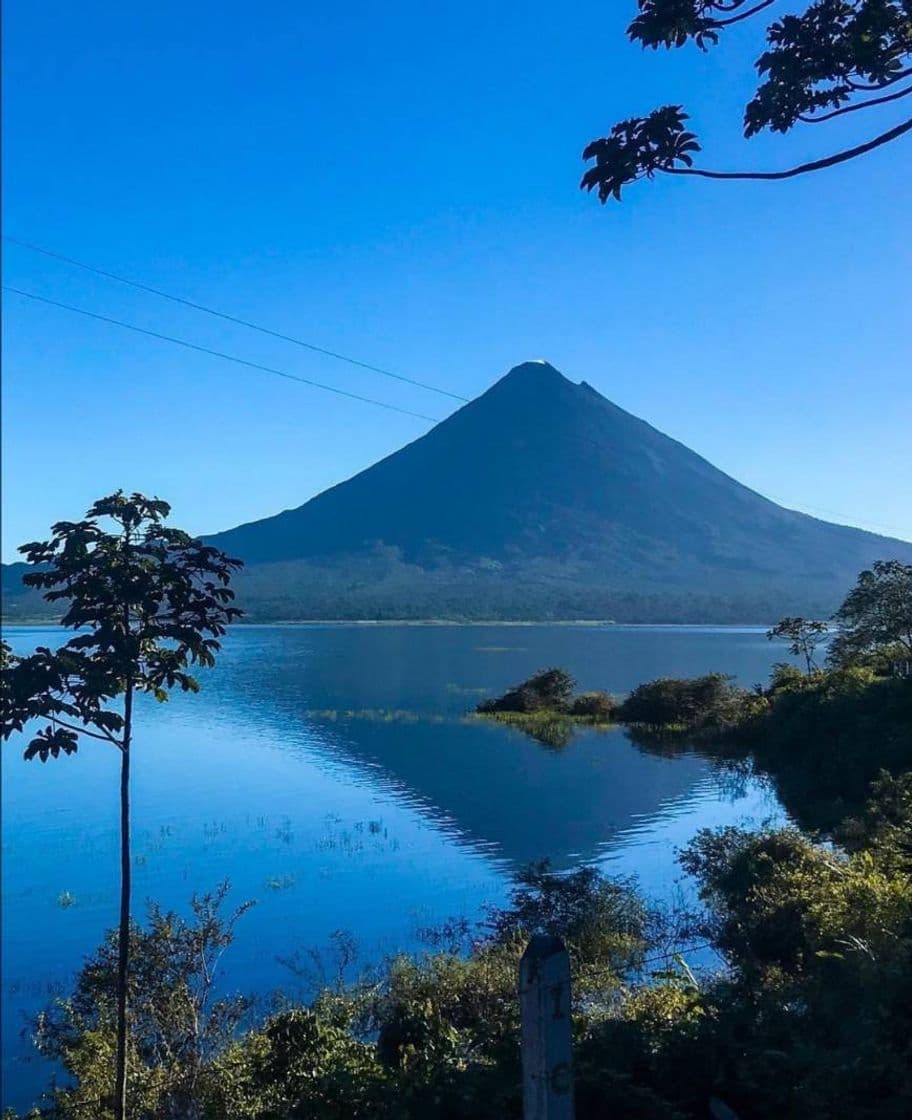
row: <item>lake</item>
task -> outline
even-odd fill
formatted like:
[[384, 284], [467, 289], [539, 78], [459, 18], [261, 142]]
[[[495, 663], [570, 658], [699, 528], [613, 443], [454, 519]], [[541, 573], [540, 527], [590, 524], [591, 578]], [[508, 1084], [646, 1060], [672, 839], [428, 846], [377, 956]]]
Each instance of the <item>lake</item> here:
[[[453, 626], [325, 625], [234, 627], [215, 670], [203, 673], [201, 694], [139, 704], [133, 761], [134, 912], [141, 917], [145, 898], [183, 911], [190, 896], [230, 878], [234, 902], [255, 899], [224, 962], [225, 987], [266, 994], [279, 988], [300, 994], [300, 979], [279, 960], [329, 946], [333, 931], [351, 931], [364, 962], [420, 945], [419, 931], [452, 916], [478, 916], [484, 903], [504, 900], [515, 867], [546, 856], [560, 869], [592, 862], [615, 874], [636, 874], [646, 893], [661, 897], [683, 888], [674, 852], [702, 826], [781, 819], [781, 809], [763, 782], [726, 780], [696, 754], [668, 759], [642, 752], [621, 730], [583, 730], [563, 749], [548, 748], [515, 730], [465, 716], [477, 702], [552, 664], [572, 671], [581, 688], [622, 692], [659, 675], [688, 676], [723, 670], [747, 686], [766, 679], [774, 661], [788, 658], [756, 628], [503, 625]], [[114, 749], [88, 740], [74, 757], [24, 763], [21, 740], [9, 742], [2, 755], [3, 1104], [24, 1109], [47, 1082], [49, 1068], [20, 1033], [29, 1014], [69, 987], [74, 971], [117, 919], [118, 759]], [[18, 653], [59, 640], [59, 628], [9, 627], [4, 635]]]

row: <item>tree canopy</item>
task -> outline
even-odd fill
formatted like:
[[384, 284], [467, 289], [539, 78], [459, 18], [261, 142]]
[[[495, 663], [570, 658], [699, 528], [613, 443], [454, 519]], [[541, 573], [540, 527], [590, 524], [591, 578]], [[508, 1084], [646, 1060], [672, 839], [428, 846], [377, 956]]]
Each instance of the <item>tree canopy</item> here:
[[76, 752], [80, 736], [103, 740], [121, 749], [125, 716], [110, 705], [129, 689], [150, 693], [161, 702], [172, 687], [197, 692], [198, 682], [187, 670], [190, 665], [211, 666], [226, 626], [240, 614], [228, 582], [241, 563], [163, 522], [171, 510], [167, 502], [119, 491], [96, 502], [80, 522], [56, 522], [49, 541], [28, 543], [19, 549], [35, 567], [22, 578], [28, 586], [42, 589], [48, 603], [67, 602], [61, 625], [78, 632], [56, 651], [40, 646], [31, 656], [15, 657], [5, 650], [3, 685], [3, 738], [22, 730], [31, 719], [50, 721], [36, 731], [25, 752], [26, 759], [55, 757]]
[[[876, 116], [912, 93], [912, 0], [814, 0], [801, 14], [785, 13], [766, 28], [766, 48], [754, 64], [761, 82], [744, 111], [743, 128], [746, 139], [766, 129], [783, 134], [798, 124], [823, 124], [848, 114], [873, 111]], [[811, 172], [853, 159], [912, 131], [912, 117], [894, 124], [864, 142], [810, 162], [777, 171], [720, 171], [694, 166], [694, 156], [702, 150], [697, 136], [686, 124], [690, 117], [681, 105], [665, 105], [644, 116], [622, 121], [584, 148], [583, 159], [595, 161], [582, 177], [581, 188], [596, 191], [601, 202], [619, 198], [625, 185], [661, 173], [721, 179], [780, 180]], [[678, 48], [692, 41], [703, 52], [717, 45], [727, 27], [755, 17], [779, 0], [637, 0], [639, 11], [626, 31], [631, 40], [651, 49]]]
[[912, 566], [896, 560], [883, 560], [874, 562], [871, 569], [863, 571], [834, 617], [842, 628], [831, 646], [830, 659], [836, 665], [850, 664], [871, 654], [886, 653], [887, 659], [912, 661]]
[[780, 621], [766, 633], [769, 640], [783, 639], [789, 642], [789, 651], [794, 656], [804, 658], [808, 674], [816, 667], [814, 658], [817, 645], [823, 640], [829, 628], [826, 622], [793, 616], [788, 616]]

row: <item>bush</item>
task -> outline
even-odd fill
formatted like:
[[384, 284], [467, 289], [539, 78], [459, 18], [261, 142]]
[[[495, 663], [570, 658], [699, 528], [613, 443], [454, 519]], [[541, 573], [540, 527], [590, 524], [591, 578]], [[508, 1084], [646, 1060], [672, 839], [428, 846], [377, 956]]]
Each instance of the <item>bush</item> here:
[[769, 687], [767, 691], [769, 695], [784, 692], [800, 691], [812, 684], [817, 674], [805, 674], [796, 666], [786, 663], [776, 663], [772, 670]]
[[549, 668], [538, 673], [521, 684], [507, 691], [503, 696], [484, 701], [478, 705], [477, 712], [485, 714], [504, 712], [527, 713], [544, 710], [564, 712], [568, 709], [576, 683], [573, 677], [564, 670], [557, 668]]
[[572, 701], [569, 707], [569, 714], [573, 716], [590, 718], [598, 721], [609, 722], [613, 719], [620, 703], [615, 697], [604, 691], [592, 691], [579, 694]]
[[521, 948], [532, 935], [543, 933], [562, 938], [577, 969], [593, 964], [618, 979], [640, 964], [650, 925], [651, 912], [638, 894], [632, 880], [608, 878], [592, 867], [584, 867], [567, 874], [554, 874], [546, 860], [518, 871], [509, 907], [490, 910], [486, 928], [493, 944], [503, 946], [519, 943]]
[[[881, 778], [853, 834], [858, 850], [850, 854], [813, 842], [796, 829], [701, 832], [681, 860], [695, 877], [706, 909], [701, 932], [726, 958], [725, 972], [695, 974], [679, 952], [695, 938], [693, 927], [670, 936], [628, 881], [608, 879], [592, 867], [557, 875], [541, 864], [520, 873], [508, 906], [492, 910], [467, 956], [445, 951], [422, 959], [398, 958], [370, 982], [326, 991], [308, 1008], [289, 1007], [242, 1031], [232, 1004], [200, 1002], [207, 989], [193, 947], [218, 952], [230, 942], [231, 926], [217, 916], [222, 894], [197, 903], [192, 924], [154, 910], [149, 930], [137, 930], [131, 992], [135, 1011], [131, 1115], [137, 1120], [425, 1120], [521, 1120], [517, 965], [529, 934], [541, 931], [564, 937], [571, 955], [574, 987], [573, 1020], [577, 1120], [601, 1120], [609, 1113], [635, 1120], [697, 1120], [734, 1113], [742, 1120], [832, 1120], [905, 1120], [912, 1093], [912, 891], [905, 854], [912, 850], [912, 785]], [[74, 1084], [54, 1091], [46, 1120], [111, 1120], [103, 1099], [109, 1091], [116, 962], [107, 947], [88, 962], [48, 1034]]]
[[718, 673], [692, 679], [661, 678], [643, 684], [634, 689], [617, 709], [617, 718], [626, 723], [640, 724], [655, 728], [675, 728], [691, 730], [722, 726], [733, 723], [738, 718], [742, 706], [751, 694], [734, 686], [731, 677]]
[[349, 1120], [376, 1115], [386, 1091], [384, 1074], [373, 1047], [354, 1038], [349, 1015], [337, 1016], [326, 1006], [319, 1003], [313, 1008], [292, 1008], [270, 1017], [261, 1029], [248, 1033], [215, 1060], [202, 1081], [200, 1094], [206, 1102], [205, 1117], [236, 1120], [264, 1120], [274, 1117], [306, 1116], [310, 1120]]
[[845, 817], [860, 811], [868, 789], [882, 769], [897, 775], [912, 768], [912, 679], [877, 677], [872, 669], [857, 667], [815, 673], [796, 681], [775, 678], [767, 696], [769, 711], [761, 718], [741, 726], [744, 743], [751, 750], [759, 767], [772, 776], [780, 799], [802, 826], [830, 831]]

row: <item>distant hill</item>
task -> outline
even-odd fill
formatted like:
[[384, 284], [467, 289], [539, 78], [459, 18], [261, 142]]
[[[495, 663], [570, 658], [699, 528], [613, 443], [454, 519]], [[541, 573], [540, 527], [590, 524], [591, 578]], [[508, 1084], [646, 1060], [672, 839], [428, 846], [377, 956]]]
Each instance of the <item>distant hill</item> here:
[[29, 567], [26, 563], [2, 564], [2, 613], [4, 621], [13, 623], [57, 616], [63, 612], [58, 606], [49, 606], [44, 600], [40, 593], [25, 587], [22, 583], [22, 577]]
[[778, 506], [724, 474], [694, 452], [608, 401], [586, 383], [574, 384], [545, 362], [523, 363], [417, 441], [298, 507], [212, 536], [209, 541], [248, 562], [237, 585], [251, 618], [613, 618], [619, 621], [764, 622], [790, 611], [821, 615], [833, 610], [860, 570], [879, 557], [912, 561], [912, 544], [829, 523]]

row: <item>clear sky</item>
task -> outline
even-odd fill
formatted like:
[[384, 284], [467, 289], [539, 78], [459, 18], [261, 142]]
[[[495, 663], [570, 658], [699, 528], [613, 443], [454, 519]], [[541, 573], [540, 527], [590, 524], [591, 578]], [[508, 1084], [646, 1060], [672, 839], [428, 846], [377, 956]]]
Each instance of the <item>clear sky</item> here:
[[[904, 111], [743, 142], [739, 114], [754, 85], [751, 63], [761, 49], [762, 25], [744, 24], [713, 52], [644, 53], [623, 35], [634, 1], [567, 4], [516, 2], [302, 4], [297, 0], [125, 3], [5, 0], [4, 231], [460, 394], [474, 396], [519, 361], [540, 356], [687, 444], [748, 485], [794, 508], [912, 539], [912, 205], [912, 142], [908, 138], [852, 164], [784, 184], [726, 184], [677, 179], [634, 186], [623, 204], [603, 207], [577, 190], [582, 146], [618, 120], [669, 102], [685, 102], [704, 142], [706, 166], [774, 168], [822, 155], [898, 123]], [[427, 431], [427, 423], [229, 364], [12, 296], [4, 299], [3, 559], [58, 519], [79, 516], [94, 498], [121, 485], [171, 500], [176, 525], [206, 533], [295, 505]], [[456, 402], [322, 358], [4, 245], [4, 282], [439, 418]]]

